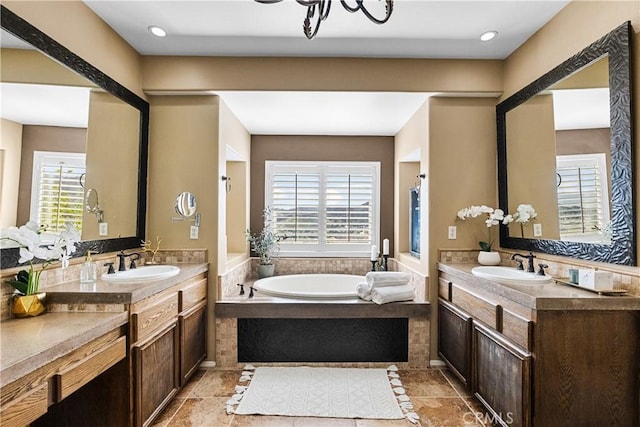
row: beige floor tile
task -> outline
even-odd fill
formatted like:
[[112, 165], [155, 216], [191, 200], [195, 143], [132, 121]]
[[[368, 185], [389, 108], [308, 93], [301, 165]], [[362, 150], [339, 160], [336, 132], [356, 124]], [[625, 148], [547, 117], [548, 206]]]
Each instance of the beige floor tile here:
[[170, 420], [176, 413], [185, 401], [185, 399], [179, 396], [174, 398], [154, 422], [152, 425], [154, 427], [166, 427], [170, 425]]
[[227, 415], [225, 405], [227, 397], [219, 397], [215, 398], [188, 398], [175, 414], [168, 425], [171, 427], [224, 427], [229, 426], [233, 418], [231, 415]]
[[459, 394], [463, 397], [467, 396], [471, 396], [470, 391], [466, 389], [463, 383], [452, 373], [447, 369], [439, 370], [450, 383]]
[[[190, 393], [189, 397], [203, 398], [220, 397], [228, 397], [234, 394], [235, 386], [237, 385], [242, 371], [234, 370], [218, 370], [212, 369], [207, 371], [192, 389]], [[248, 385], [248, 382], [244, 382], [243, 385]]]
[[356, 419], [356, 427], [405, 427], [416, 426], [406, 419], [396, 420], [380, 420], [360, 419]]
[[294, 417], [276, 416], [245, 415], [234, 415], [232, 422], [229, 426], [234, 427], [293, 427]]
[[334, 418], [328, 418], [306, 417], [293, 417], [293, 427], [355, 427], [356, 423], [354, 419]]
[[412, 398], [414, 409], [420, 417], [420, 425], [423, 427], [460, 427], [483, 426], [476, 418], [476, 414], [470, 409], [462, 398], [457, 397], [455, 398]]
[[199, 381], [208, 371], [205, 369], [197, 369], [191, 377], [187, 383], [179, 392], [178, 397], [188, 398], [193, 388], [197, 385]]
[[442, 374], [439, 370], [430, 369], [426, 370], [413, 370], [399, 371], [400, 379], [406, 391], [406, 393], [410, 398], [419, 397], [457, 397], [458, 393]]

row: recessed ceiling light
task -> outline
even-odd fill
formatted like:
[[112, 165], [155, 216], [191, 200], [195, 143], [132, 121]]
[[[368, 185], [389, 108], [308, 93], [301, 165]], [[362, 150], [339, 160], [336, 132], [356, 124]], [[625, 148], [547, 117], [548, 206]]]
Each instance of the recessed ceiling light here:
[[149, 26], [148, 29], [152, 34], [158, 37], [165, 37], [167, 34], [165, 30], [160, 27], [156, 26]]
[[490, 31], [488, 31], [481, 34], [480, 39], [482, 41], [489, 41], [495, 38], [498, 34], [498, 32], [494, 30]]

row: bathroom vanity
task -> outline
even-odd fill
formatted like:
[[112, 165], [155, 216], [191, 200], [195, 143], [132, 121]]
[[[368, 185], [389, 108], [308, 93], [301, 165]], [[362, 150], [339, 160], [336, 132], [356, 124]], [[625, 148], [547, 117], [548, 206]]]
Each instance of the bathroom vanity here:
[[147, 426], [161, 412], [195, 371], [206, 355], [207, 264], [180, 264], [180, 274], [170, 278], [143, 282], [110, 283], [100, 280], [92, 285], [70, 282], [47, 289], [49, 312], [36, 318], [7, 320], [2, 322], [1, 405], [0, 423], [4, 426], [45, 426], [80, 425]]
[[640, 423], [640, 298], [629, 296], [604, 296], [559, 284], [537, 285], [509, 285], [471, 275], [473, 264], [440, 264], [438, 281], [439, 347], [440, 356], [457, 376], [502, 426], [589, 425], [628, 426]]

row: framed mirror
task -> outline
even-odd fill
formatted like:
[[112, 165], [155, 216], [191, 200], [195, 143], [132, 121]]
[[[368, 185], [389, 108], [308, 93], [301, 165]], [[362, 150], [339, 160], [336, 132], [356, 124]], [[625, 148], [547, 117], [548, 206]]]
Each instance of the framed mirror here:
[[514, 214], [519, 205], [532, 205], [538, 214], [535, 220], [521, 225], [514, 223], [500, 229], [500, 245], [506, 248], [521, 249], [621, 265], [636, 265], [635, 225], [634, 220], [631, 104], [630, 25], [628, 21], [499, 104], [496, 108], [498, 147], [499, 207], [509, 214]]
[[[78, 209], [81, 215], [82, 239], [74, 256], [83, 256], [88, 249], [94, 252], [109, 252], [139, 247], [145, 236], [149, 106], [147, 102], [6, 8], [1, 6], [1, 25], [3, 33], [3, 40], [15, 37], [17, 42], [26, 44], [27, 49], [3, 49], [3, 68], [11, 67], [10, 58], [30, 57], [29, 61], [19, 62], [18, 71], [34, 79], [39, 86], [54, 87], [61, 90], [73, 89], [82, 92], [82, 96], [87, 98], [89, 111], [84, 124], [62, 125], [56, 123], [48, 127], [58, 133], [62, 130], [65, 136], [80, 134], [81, 147], [71, 151], [77, 151], [74, 156], [83, 155], [83, 169], [74, 170], [75, 175], [70, 179], [78, 189]], [[113, 214], [105, 213], [105, 221], [109, 222], [110, 236], [100, 237], [94, 215], [84, 209], [84, 198], [91, 195], [85, 189], [99, 189], [101, 208], [113, 207]], [[1, 261], [3, 269], [17, 266], [18, 248], [1, 249]], [[34, 217], [33, 208], [23, 201], [26, 206], [16, 217], [16, 225], [21, 225]], [[42, 134], [40, 129], [46, 126], [30, 126], [30, 132]], [[40, 81], [42, 75], [46, 75], [55, 81], [49, 82]], [[21, 194], [18, 199], [34, 200], [31, 196]], [[61, 151], [46, 146], [43, 151]], [[52, 133], [47, 133], [46, 141], [51, 140]], [[71, 173], [71, 167], [64, 171]], [[16, 87], [29, 85], [15, 84]]]

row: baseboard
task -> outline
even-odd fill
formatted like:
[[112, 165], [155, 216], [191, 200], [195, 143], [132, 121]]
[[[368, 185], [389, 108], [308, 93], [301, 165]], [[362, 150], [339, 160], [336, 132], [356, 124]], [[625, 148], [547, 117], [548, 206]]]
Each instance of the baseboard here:
[[204, 361], [200, 364], [200, 368], [215, 368], [216, 366], [216, 362], [214, 361]]
[[429, 365], [432, 368], [442, 368], [446, 367], [446, 365], [444, 361], [437, 359], [433, 360], [430, 360]]

